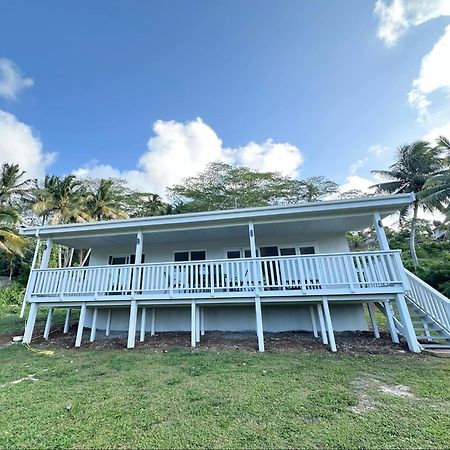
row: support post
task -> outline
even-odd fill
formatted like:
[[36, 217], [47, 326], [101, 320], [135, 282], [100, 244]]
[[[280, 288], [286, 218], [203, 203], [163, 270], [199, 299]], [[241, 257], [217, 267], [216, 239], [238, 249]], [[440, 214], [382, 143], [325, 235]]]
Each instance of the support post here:
[[141, 322], [140, 333], [140, 337], [139, 341], [142, 342], [144, 342], [145, 338], [145, 334], [146, 318], [146, 307], [142, 307], [141, 310]]
[[376, 211], [373, 215], [373, 223], [377, 237], [378, 242], [379, 244], [380, 250], [384, 251], [388, 251], [390, 250], [389, 245], [382, 222], [381, 217], [378, 211]]
[[196, 306], [196, 343], [199, 343], [200, 341], [200, 307], [198, 306]]
[[264, 340], [263, 327], [262, 318], [262, 314], [261, 301], [259, 296], [255, 296], [255, 301], [256, 324], [256, 325], [258, 341], [258, 348], [260, 352], [264, 352], [265, 351]]
[[155, 335], [156, 319], [156, 308], [153, 308], [152, 310], [151, 327], [151, 336], [153, 336]]
[[309, 307], [311, 320], [313, 333], [314, 337], [318, 338], [318, 331], [316, 319], [315, 314], [314, 308], [312, 305]]
[[337, 350], [335, 342], [334, 333], [333, 327], [332, 324], [331, 316], [328, 303], [328, 299], [325, 297], [323, 297], [322, 300], [324, 314], [326, 326], [328, 331], [328, 337], [330, 345], [330, 347], [332, 352], [336, 352]]
[[50, 259], [52, 247], [52, 239], [48, 238], [46, 241], [42, 257], [40, 265], [40, 269], [44, 269], [48, 267], [48, 264]]
[[320, 332], [322, 339], [322, 341], [324, 345], [328, 345], [328, 341], [327, 334], [325, 326], [325, 321], [324, 321], [322, 305], [320, 304], [321, 303], [317, 304], [317, 309], [319, 321], [321, 332]]
[[112, 314], [112, 308], [108, 309], [106, 325], [105, 331], [105, 335], [108, 336], [110, 335], [111, 324]]
[[48, 313], [45, 327], [43, 336], [44, 338], [44, 339], [48, 340], [51, 328], [52, 319], [53, 315], [53, 308], [48, 307]]
[[96, 337], [96, 325], [98, 312], [98, 308], [94, 308], [93, 313], [91, 330], [90, 337], [90, 342], [94, 342], [94, 341]]
[[129, 326], [128, 335], [127, 348], [131, 349], [135, 347], [136, 330], [137, 312], [137, 303], [136, 299], [131, 301], [130, 309]]
[[372, 302], [368, 302], [367, 305], [370, 318], [371, 322], [372, 330], [375, 338], [380, 338], [379, 328], [378, 327], [375, 314], [375, 310], [374, 306]]
[[201, 315], [200, 319], [201, 335], [204, 336], [205, 334], [205, 307], [202, 307], [200, 311]]
[[196, 347], [196, 311], [197, 313], [196, 303], [194, 299], [191, 304], [191, 347]]
[[75, 344], [75, 347], [80, 347], [81, 345], [82, 338], [85, 319], [86, 313], [86, 302], [83, 302], [81, 306], [79, 320]]
[[259, 296], [259, 292], [261, 280], [261, 274], [260, 272], [261, 268], [256, 259], [257, 258], [256, 243], [254, 225], [253, 221], [248, 222], [249, 239], [250, 249], [250, 253], [252, 260], [253, 273], [254, 287], [256, 296]]
[[408, 344], [410, 351], [418, 353], [421, 352], [421, 347], [417, 340], [409, 312], [406, 302], [404, 294], [396, 294], [396, 302], [398, 311], [400, 316], [400, 320], [403, 328], [403, 335]]
[[385, 301], [387, 302], [384, 302], [385, 310], [387, 321], [390, 333], [392, 342], [398, 344], [399, 342], [398, 334], [396, 329], [392, 310], [391, 305], [389, 301]]
[[36, 302], [32, 302], [30, 306], [28, 317], [26, 324], [23, 340], [24, 345], [25, 344], [29, 344], [31, 342], [37, 313], [38, 306]]
[[37, 238], [37, 241], [35, 249], [31, 266], [30, 271], [27, 287], [23, 300], [19, 318], [23, 319], [25, 311], [28, 295], [29, 289], [30, 289], [33, 282], [33, 271], [36, 265], [38, 255], [41, 242], [41, 240]]
[[69, 330], [70, 322], [70, 318], [71, 310], [69, 307], [66, 311], [65, 321], [63, 331], [64, 334], [67, 334]]

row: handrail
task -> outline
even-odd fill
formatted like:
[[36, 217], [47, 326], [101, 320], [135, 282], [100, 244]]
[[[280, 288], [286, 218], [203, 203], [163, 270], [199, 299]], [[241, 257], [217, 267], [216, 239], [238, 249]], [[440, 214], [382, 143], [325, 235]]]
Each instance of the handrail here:
[[410, 282], [410, 290], [406, 292], [407, 299], [426, 314], [432, 321], [442, 329], [450, 334], [450, 300], [445, 296], [411, 272], [405, 268], [405, 272]]
[[315, 258], [339, 256], [357, 256], [383, 254], [390, 254], [401, 253], [401, 250], [391, 250], [387, 251], [379, 251], [357, 252], [326, 253], [322, 253], [306, 255], [291, 255], [283, 256], [247, 258], [234, 258], [230, 259], [226, 258], [218, 259], [212, 259], [193, 261], [166, 261], [146, 263], [137, 264], [133, 263], [117, 265], [111, 265], [107, 264], [103, 265], [81, 266], [74, 267], [54, 268], [35, 268], [34, 271], [41, 271], [68, 270], [91, 269], [110, 267], [120, 268], [121, 267], [143, 267], [147, 266], [179, 264], [190, 265], [203, 264], [219, 262], [227, 262], [235, 260], [241, 261], [279, 260], [301, 258]]

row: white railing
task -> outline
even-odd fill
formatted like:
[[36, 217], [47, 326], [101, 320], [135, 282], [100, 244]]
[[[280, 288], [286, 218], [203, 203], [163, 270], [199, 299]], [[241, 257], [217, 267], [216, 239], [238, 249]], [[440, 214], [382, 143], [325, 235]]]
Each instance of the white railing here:
[[213, 296], [217, 294], [224, 296], [248, 292], [270, 293], [274, 291], [297, 291], [301, 294], [349, 293], [358, 292], [380, 292], [393, 287], [402, 287], [403, 271], [398, 251], [385, 252], [345, 253], [279, 257], [212, 260], [190, 262], [154, 263], [134, 265], [96, 266], [79, 268], [45, 269], [33, 270], [29, 282], [29, 299], [43, 297], [56, 297], [60, 299], [91, 296], [95, 299], [100, 297], [129, 296], [148, 296], [187, 297], [191, 294], [201, 294]]
[[412, 273], [406, 269], [405, 269], [411, 288], [407, 293], [407, 298], [413, 303], [438, 325], [450, 334], [450, 300], [445, 296]]

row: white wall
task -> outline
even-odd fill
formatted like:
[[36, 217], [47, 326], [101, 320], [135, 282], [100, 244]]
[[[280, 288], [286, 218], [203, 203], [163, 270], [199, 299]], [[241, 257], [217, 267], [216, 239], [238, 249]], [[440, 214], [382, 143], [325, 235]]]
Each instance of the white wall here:
[[[249, 248], [249, 241], [246, 235], [239, 239], [228, 240], [183, 242], [146, 245], [144, 236], [144, 246], [145, 262], [168, 262], [173, 261], [175, 251], [192, 250], [207, 250], [207, 259], [220, 259], [225, 258], [225, 253], [226, 249], [235, 248]], [[281, 234], [269, 237], [267, 236], [260, 237], [256, 236], [256, 246], [316, 244], [318, 253], [348, 252], [349, 248], [345, 233], [326, 234], [311, 234], [299, 236]], [[116, 246], [113, 248], [94, 248], [92, 250], [89, 265], [104, 265], [108, 264], [108, 257], [112, 255], [115, 256], [135, 254], [135, 249], [133, 246], [121, 247]]]
[[[207, 305], [205, 309], [205, 329], [211, 331], [250, 331], [255, 330], [255, 308], [249, 305], [211, 306]], [[312, 326], [309, 305], [263, 305], [262, 310], [264, 330], [268, 332], [295, 331], [301, 330], [312, 331]], [[335, 331], [346, 331], [367, 330], [367, 323], [362, 304], [330, 304], [330, 310]], [[172, 331], [190, 331], [190, 307], [156, 307], [156, 328], [157, 332]], [[111, 329], [117, 331], [127, 331], [129, 320], [129, 308], [113, 308], [111, 323]], [[106, 325], [107, 309], [99, 309], [97, 320], [97, 329], [105, 330]], [[151, 323], [151, 307], [147, 307], [146, 331], [150, 331]], [[92, 317], [92, 310], [88, 309], [86, 324], [90, 328]], [[137, 328], [139, 331], [140, 323], [141, 309], [139, 307]]]

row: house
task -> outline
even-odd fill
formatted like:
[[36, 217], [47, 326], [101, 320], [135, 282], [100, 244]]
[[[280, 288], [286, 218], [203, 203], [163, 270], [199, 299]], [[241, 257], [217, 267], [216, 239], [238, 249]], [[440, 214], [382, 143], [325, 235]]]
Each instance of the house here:
[[[450, 338], [450, 301], [403, 268], [399, 251], [390, 249], [383, 228], [382, 219], [400, 210], [414, 200], [413, 194], [395, 195], [330, 201], [293, 205], [206, 212], [155, 217], [26, 228], [21, 231], [23, 235], [37, 237], [37, 246], [22, 311], [31, 303], [23, 340], [26, 344], [31, 341], [38, 307], [49, 308], [44, 337], [48, 339], [54, 308], [66, 309], [65, 333], [68, 329], [71, 311], [79, 309], [80, 313], [75, 346], [81, 346], [84, 328], [90, 328], [90, 341], [95, 340], [97, 332], [128, 331], [128, 348], [134, 348], [136, 338], [142, 341], [156, 332], [190, 330], [192, 347], [210, 330], [237, 331], [256, 330], [259, 351], [264, 351], [264, 333], [306, 329], [336, 352], [335, 331], [368, 329], [365, 307], [369, 313], [371, 328], [376, 338], [379, 333], [374, 311], [378, 309], [386, 316], [392, 342], [399, 342], [399, 335], [403, 336], [412, 352], [419, 352], [427, 342], [445, 341]], [[49, 268], [50, 251], [54, 243], [76, 249], [91, 249], [87, 267]], [[368, 252], [350, 252], [346, 237], [348, 231], [365, 229], [371, 226], [375, 228], [379, 250]], [[420, 335], [414, 330], [419, 323]]]

